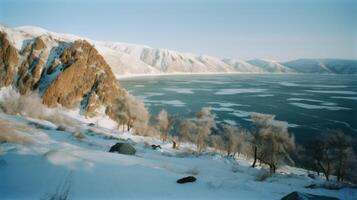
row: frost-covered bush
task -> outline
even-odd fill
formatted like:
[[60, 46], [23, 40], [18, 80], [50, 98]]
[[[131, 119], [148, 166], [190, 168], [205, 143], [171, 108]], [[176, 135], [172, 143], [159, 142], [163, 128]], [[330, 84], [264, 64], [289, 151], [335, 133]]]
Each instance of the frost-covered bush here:
[[251, 144], [253, 148], [253, 156], [254, 160], [252, 165], [254, 168], [257, 160], [258, 160], [262, 163], [268, 165], [271, 173], [275, 173], [276, 169], [287, 162], [293, 163], [293, 162], [290, 156], [295, 147], [294, 137], [289, 134], [286, 124], [276, 122], [273, 115], [268, 115], [257, 113], [253, 113], [251, 116], [255, 129], [254, 133], [250, 139]]
[[303, 160], [306, 162], [310, 162], [306, 165], [311, 169], [324, 174], [326, 180], [330, 180], [331, 175], [335, 175], [337, 181], [344, 181], [346, 180], [357, 183], [356, 173], [357, 161], [356, 155], [352, 145], [352, 139], [341, 131], [337, 130], [331, 130], [323, 134], [323, 136], [312, 140], [306, 145], [302, 152], [303, 154]]
[[110, 108], [112, 112], [111, 117], [118, 123], [118, 127], [122, 126], [124, 130], [125, 126], [128, 132], [133, 128], [136, 134], [141, 135], [147, 135], [144, 132], [148, 130], [148, 123], [150, 116], [143, 102], [137, 99], [129, 93], [124, 93], [126, 94], [117, 98], [114, 102], [111, 108]]
[[211, 144], [217, 153], [221, 153], [220, 152], [225, 150], [226, 148], [225, 142], [224, 141], [221, 135], [212, 135], [211, 138]]
[[31, 127], [4, 119], [0, 119], [0, 143], [7, 142], [13, 143], [24, 144], [33, 143], [34, 141], [28, 136], [24, 134], [30, 131], [31, 131]]
[[210, 112], [209, 108], [205, 107], [204, 107], [196, 114], [196, 118], [195, 120], [197, 129], [196, 130], [195, 141], [198, 153], [201, 153], [206, 147], [209, 141], [209, 137], [211, 133], [211, 129], [216, 127], [215, 116], [215, 115]]
[[73, 133], [73, 137], [74, 137], [79, 140], [85, 139], [86, 138], [85, 134], [78, 130]]
[[169, 134], [169, 130], [171, 126], [171, 122], [170, 118], [168, 114], [165, 110], [161, 110], [157, 117], [156, 118], [157, 124], [157, 128], [160, 132], [160, 136], [163, 141], [165, 142], [167, 139]]
[[49, 108], [43, 104], [41, 98], [37, 95], [33, 93], [28, 95], [20, 95], [16, 90], [11, 87], [5, 87], [0, 90], [0, 110], [8, 114], [14, 115], [18, 114], [24, 116], [33, 118], [46, 120], [51, 122], [55, 124], [63, 124], [72, 125], [72, 123], [64, 117], [58, 109]]

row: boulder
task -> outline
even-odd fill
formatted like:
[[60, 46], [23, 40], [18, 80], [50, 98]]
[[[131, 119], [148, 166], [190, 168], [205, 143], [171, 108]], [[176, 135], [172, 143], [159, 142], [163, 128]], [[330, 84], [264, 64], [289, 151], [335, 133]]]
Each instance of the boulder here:
[[110, 152], [116, 152], [122, 154], [131, 155], [135, 155], [136, 151], [136, 149], [131, 145], [127, 143], [117, 143], [111, 147], [109, 151]]
[[197, 179], [193, 176], [186, 176], [188, 177], [184, 177], [182, 178], [177, 180], [177, 183], [182, 184], [191, 182], [195, 182], [196, 180]]
[[155, 150], [159, 148], [160, 149], [162, 148], [160, 147], [162, 146], [153, 144], [152, 146], [151, 144], [152, 149], [154, 149]]
[[295, 191], [291, 193], [290, 193], [282, 198], [280, 199], [283, 200], [339, 200], [338, 198], [326, 196], [315, 195], [311, 194], [305, 193]]

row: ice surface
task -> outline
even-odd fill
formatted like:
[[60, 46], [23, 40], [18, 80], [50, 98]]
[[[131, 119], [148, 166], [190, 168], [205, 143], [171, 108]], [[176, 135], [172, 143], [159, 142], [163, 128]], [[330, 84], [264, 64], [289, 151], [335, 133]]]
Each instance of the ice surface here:
[[221, 89], [213, 94], [218, 95], [231, 95], [245, 93], [258, 93], [266, 91], [268, 89], [251, 88], [234, 88], [230, 89]]

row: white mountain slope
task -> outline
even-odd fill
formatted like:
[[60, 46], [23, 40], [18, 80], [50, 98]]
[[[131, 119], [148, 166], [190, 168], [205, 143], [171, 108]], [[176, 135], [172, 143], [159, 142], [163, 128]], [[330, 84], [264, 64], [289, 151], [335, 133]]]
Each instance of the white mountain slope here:
[[283, 63], [286, 66], [302, 73], [313, 73], [338, 74], [356, 74], [357, 72], [357, 60], [337, 59], [298, 59], [296, 60], [295, 60]]
[[250, 73], [248, 72], [262, 73], [266, 72], [265, 70], [261, 68], [244, 61], [239, 60], [235, 59], [223, 59], [223, 62], [227, 63], [229, 65], [234, 67], [234, 69], [238, 71], [243, 72]]
[[269, 60], [265, 59], [253, 59], [246, 62], [252, 65], [256, 66], [267, 72], [274, 73], [292, 73], [296, 72], [296, 71], [285, 66], [276, 61]]

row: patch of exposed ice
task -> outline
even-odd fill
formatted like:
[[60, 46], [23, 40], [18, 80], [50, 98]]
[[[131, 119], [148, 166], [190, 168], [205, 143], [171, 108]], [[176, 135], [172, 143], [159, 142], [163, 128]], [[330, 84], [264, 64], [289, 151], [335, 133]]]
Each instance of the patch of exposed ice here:
[[192, 94], [195, 93], [191, 90], [193, 89], [188, 88], [164, 88], [163, 90], [169, 91], [181, 94]]
[[344, 99], [353, 100], [357, 100], [357, 97], [351, 97], [337, 96], [333, 96], [329, 98], [338, 99]]
[[234, 110], [236, 111], [230, 114], [233, 115], [237, 117], [245, 118], [250, 116], [251, 114], [251, 112], [244, 111], [240, 110]]
[[275, 95], [271, 94], [258, 94], [260, 95], [255, 95], [253, 96], [260, 97], [271, 97]]
[[237, 125], [237, 123], [235, 121], [231, 120], [224, 120], [222, 121], [230, 125]]
[[317, 84], [313, 85], [310, 85], [310, 87], [325, 88], [345, 88], [348, 86], [342, 85], [324, 85]]
[[224, 102], [208, 102], [208, 104], [217, 105], [221, 106], [222, 107], [232, 107], [236, 106], [241, 107], [249, 107], [249, 105], [237, 104], [238, 103]]
[[284, 82], [279, 82], [280, 85], [290, 87], [294, 87], [301, 86], [301, 85], [296, 83], [288, 82], [282, 81]]
[[290, 95], [297, 96], [311, 96], [311, 94], [304, 93], [300, 93], [296, 92], [294, 93], [290, 93]]
[[218, 95], [231, 95], [245, 93], [258, 93], [266, 91], [266, 89], [254, 88], [233, 88], [231, 89], [221, 89], [215, 93], [213, 94]]
[[318, 105], [314, 105], [308, 104], [297, 102], [291, 102], [290, 104], [301, 108], [308, 109], [326, 109], [331, 111], [346, 110], [351, 110], [350, 108], [335, 106]]
[[341, 94], [352, 95], [356, 95], [357, 93], [357, 92], [351, 91], [342, 91], [326, 90], [306, 90], [304, 91], [314, 93], [329, 94]]
[[307, 101], [312, 102], [323, 103], [324, 101], [312, 99], [300, 98], [288, 98], [287, 101]]
[[168, 105], [176, 107], [184, 107], [185, 105], [185, 103], [179, 100], [147, 100], [147, 99], [143, 101], [146, 103], [148, 103], [152, 105]]
[[154, 96], [160, 96], [164, 95], [164, 93], [150, 92], [146, 92], [148, 93], [144, 93], [143, 95], [139, 95], [135, 96], [143, 100], [147, 99]]
[[210, 107], [210, 110], [215, 111], [231, 112], [235, 111], [234, 110], [234, 109], [227, 107]]

